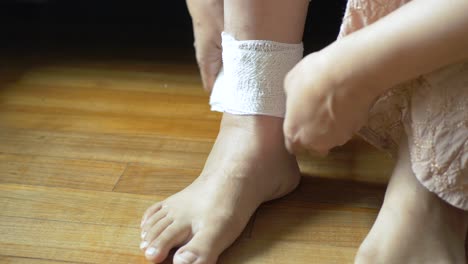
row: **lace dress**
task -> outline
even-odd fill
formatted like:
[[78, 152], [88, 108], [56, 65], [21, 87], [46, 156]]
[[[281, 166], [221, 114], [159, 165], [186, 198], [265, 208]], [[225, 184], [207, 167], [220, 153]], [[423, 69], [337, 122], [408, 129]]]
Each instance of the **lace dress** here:
[[[361, 136], [372, 144], [395, 155], [402, 135], [407, 137], [410, 151], [413, 172], [421, 183], [428, 189], [450, 204], [467, 211], [468, 209], [468, 62], [450, 65], [396, 86], [378, 99], [372, 108], [368, 124], [362, 131]], [[339, 38], [343, 37], [374, 22], [409, 2], [409, 0], [349, 0], [341, 28]]]

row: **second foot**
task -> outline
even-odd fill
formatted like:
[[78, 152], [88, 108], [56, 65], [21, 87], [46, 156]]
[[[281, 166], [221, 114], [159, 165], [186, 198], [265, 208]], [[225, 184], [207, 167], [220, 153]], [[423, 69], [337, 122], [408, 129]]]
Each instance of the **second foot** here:
[[411, 169], [409, 154], [406, 150], [402, 150], [396, 168], [388, 186], [383, 206], [369, 234], [360, 247], [356, 256], [355, 264], [466, 264], [465, 249], [465, 240], [468, 224], [467, 212], [463, 211], [448, 204], [426, 189], [417, 179]]
[[202, 173], [190, 186], [165, 200], [150, 207], [144, 215], [142, 225], [142, 242], [141, 247], [147, 259], [155, 263], [160, 263], [166, 259], [170, 250], [176, 247], [180, 247], [174, 255], [173, 264], [214, 264], [222, 252], [233, 243], [240, 234], [259, 205], [265, 201], [281, 197], [293, 190], [299, 182], [300, 176], [295, 157], [288, 154], [283, 144], [282, 119], [272, 117], [256, 116], [235, 116], [224, 114], [220, 132]]

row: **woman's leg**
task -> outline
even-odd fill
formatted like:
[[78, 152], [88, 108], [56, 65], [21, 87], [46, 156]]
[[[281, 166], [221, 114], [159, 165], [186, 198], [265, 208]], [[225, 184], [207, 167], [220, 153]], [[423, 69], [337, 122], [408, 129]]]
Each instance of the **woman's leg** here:
[[300, 43], [302, 39], [304, 27], [308, 4], [308, 0], [292, 0], [288, 1], [282, 0], [225, 0], [224, 6], [225, 8], [225, 31], [239, 40], [270, 40], [283, 43], [289, 43], [293, 44]]
[[[224, 113], [220, 131], [203, 171], [197, 180], [184, 190], [149, 208], [145, 214], [142, 230], [143, 241], [141, 246], [148, 260], [159, 263], [166, 258], [170, 249], [181, 246], [174, 256], [174, 264], [214, 264], [220, 255], [239, 235], [256, 209], [262, 202], [280, 197], [291, 191], [297, 186], [300, 176], [295, 157], [288, 154], [283, 143], [282, 118], [263, 116], [240, 116]], [[308, 0], [225, 0], [226, 31], [239, 39], [259, 39], [298, 44], [301, 40]]]
[[407, 142], [402, 142], [397, 164], [392, 176], [386, 192], [384, 203], [372, 228], [359, 250], [356, 257], [356, 264], [381, 264], [403, 263], [407, 264], [434, 263], [454, 263], [461, 264], [466, 263], [464, 246], [468, 223], [468, 213], [446, 203], [421, 185], [412, 171]]

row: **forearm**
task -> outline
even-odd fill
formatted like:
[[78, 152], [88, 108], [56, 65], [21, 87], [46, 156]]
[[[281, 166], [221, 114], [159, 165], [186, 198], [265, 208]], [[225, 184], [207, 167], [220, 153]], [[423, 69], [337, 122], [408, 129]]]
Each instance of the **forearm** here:
[[343, 79], [340, 81], [353, 80], [364, 83], [366, 87], [372, 87], [380, 93], [394, 85], [432, 71], [449, 64], [468, 59], [468, 1], [464, 0], [414, 0], [375, 23], [336, 42], [326, 49], [332, 61], [338, 62], [334, 70], [338, 70]]

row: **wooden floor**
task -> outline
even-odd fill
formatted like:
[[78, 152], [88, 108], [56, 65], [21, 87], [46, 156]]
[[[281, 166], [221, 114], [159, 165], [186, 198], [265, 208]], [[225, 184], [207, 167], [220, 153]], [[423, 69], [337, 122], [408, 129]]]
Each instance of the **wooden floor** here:
[[[134, 61], [65, 61], [25, 63], [12, 63], [0, 71], [0, 263], [146, 263], [139, 249], [139, 224], [141, 215], [148, 206], [167, 197], [188, 185], [200, 172], [218, 131], [220, 113], [209, 112], [208, 97], [202, 90], [195, 65], [182, 64], [159, 64]], [[221, 258], [219, 263], [277, 264], [302, 263], [351, 263], [357, 248], [371, 227], [382, 201], [386, 182], [391, 170], [393, 160], [359, 140], [354, 140], [341, 148], [334, 150], [328, 158], [300, 157], [300, 163], [304, 176], [300, 187], [288, 197], [261, 206], [238, 241]]]

